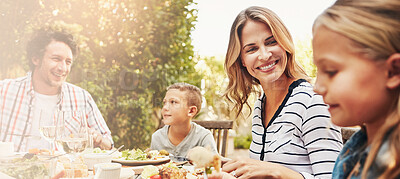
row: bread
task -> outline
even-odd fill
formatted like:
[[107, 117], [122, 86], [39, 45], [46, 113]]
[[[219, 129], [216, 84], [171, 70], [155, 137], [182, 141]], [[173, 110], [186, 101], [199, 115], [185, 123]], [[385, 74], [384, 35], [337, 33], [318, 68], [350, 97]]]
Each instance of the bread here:
[[203, 147], [198, 146], [193, 148], [188, 152], [188, 158], [194, 163], [197, 168], [207, 168], [214, 167], [214, 169], [218, 172], [220, 171], [221, 165], [221, 157], [217, 154], [212, 153], [211, 151]]
[[75, 178], [88, 177], [88, 169], [86, 165], [84, 164], [73, 164], [72, 167], [74, 168], [71, 168], [71, 164], [69, 163], [64, 163], [64, 169], [65, 173], [64, 177], [70, 177], [74, 176]]

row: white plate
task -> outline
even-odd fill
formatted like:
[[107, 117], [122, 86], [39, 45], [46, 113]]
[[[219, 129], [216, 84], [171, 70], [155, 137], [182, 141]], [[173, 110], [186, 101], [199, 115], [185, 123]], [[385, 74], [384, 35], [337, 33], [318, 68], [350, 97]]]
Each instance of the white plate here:
[[156, 165], [166, 163], [170, 161], [170, 159], [169, 157], [166, 157], [162, 158], [154, 160], [134, 160], [116, 159], [112, 159], [112, 162], [120, 163], [124, 165], [133, 166], [150, 165]]

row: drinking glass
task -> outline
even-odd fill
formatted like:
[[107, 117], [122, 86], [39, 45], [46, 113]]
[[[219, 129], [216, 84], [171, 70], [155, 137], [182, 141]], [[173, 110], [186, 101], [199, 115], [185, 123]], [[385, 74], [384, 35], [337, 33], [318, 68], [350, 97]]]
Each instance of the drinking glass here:
[[58, 116], [59, 112], [58, 110], [53, 111], [45, 110], [40, 110], [39, 115], [39, 130], [42, 137], [50, 143], [50, 150], [51, 154], [54, 154], [54, 148], [56, 136], [56, 129], [61, 130], [61, 128], [59, 126], [57, 129], [57, 125], [62, 125], [59, 120]]
[[56, 137], [56, 141], [57, 147], [60, 151], [66, 153], [69, 158], [71, 163], [72, 175], [74, 175], [74, 169], [73, 164], [77, 154], [84, 151], [86, 149], [88, 140], [88, 125], [84, 111], [61, 111], [59, 116], [59, 118], [63, 124], [62, 127], [63, 129], [61, 133]]

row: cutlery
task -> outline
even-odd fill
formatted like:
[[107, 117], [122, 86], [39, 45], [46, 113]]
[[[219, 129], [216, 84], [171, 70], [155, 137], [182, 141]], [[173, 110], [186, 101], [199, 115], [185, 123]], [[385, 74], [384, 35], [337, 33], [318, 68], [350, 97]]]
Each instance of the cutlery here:
[[124, 145], [122, 145], [107, 155], [110, 155], [117, 151], [119, 151], [122, 147], [123, 149]]
[[176, 156], [170, 155], [169, 157], [175, 162], [186, 162], [184, 161], [190, 162], [191, 160], [189, 158], [181, 156]]

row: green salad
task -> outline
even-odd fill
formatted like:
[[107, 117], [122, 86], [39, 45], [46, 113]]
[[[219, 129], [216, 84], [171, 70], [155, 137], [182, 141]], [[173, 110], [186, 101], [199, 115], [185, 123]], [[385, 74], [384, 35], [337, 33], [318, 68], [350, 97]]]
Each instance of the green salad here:
[[147, 160], [148, 158], [147, 159], [147, 154], [143, 151], [139, 149], [134, 150], [136, 149], [129, 150], [127, 149], [121, 152], [122, 153], [121, 158], [125, 160]]
[[49, 170], [50, 164], [45, 162], [40, 161], [38, 157], [36, 156], [35, 156], [29, 159], [25, 158], [18, 158], [6, 163], [2, 163], [0, 166], [0, 171], [12, 177], [20, 179], [35, 179], [50, 178]]
[[92, 152], [95, 153], [107, 153], [107, 151], [105, 150], [103, 150], [97, 147], [95, 148], [94, 148]]

